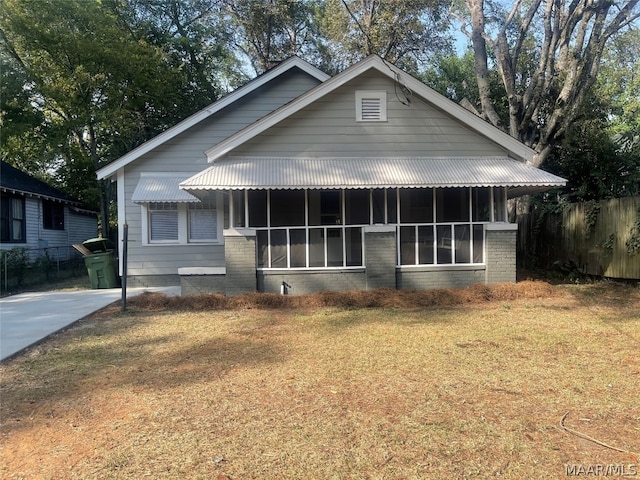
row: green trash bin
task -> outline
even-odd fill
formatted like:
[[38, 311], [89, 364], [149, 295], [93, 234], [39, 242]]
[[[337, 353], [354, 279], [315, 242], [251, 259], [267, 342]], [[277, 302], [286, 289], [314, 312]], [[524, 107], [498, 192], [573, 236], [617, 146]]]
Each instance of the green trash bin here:
[[89, 276], [92, 289], [113, 288], [118, 288], [118, 284], [117, 265], [115, 260], [113, 244], [108, 239], [98, 238], [83, 241], [83, 245], [88, 251], [85, 255], [84, 260]]

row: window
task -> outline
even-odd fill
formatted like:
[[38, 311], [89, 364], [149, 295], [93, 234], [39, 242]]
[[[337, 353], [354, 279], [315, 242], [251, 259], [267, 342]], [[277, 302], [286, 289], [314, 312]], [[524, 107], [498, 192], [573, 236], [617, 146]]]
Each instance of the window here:
[[175, 202], [151, 202], [148, 207], [149, 215], [149, 238], [150, 242], [178, 242], [178, 204]]
[[188, 238], [189, 242], [204, 242], [217, 241], [217, 214], [215, 198], [211, 196], [205, 198], [199, 203], [188, 203], [188, 226], [189, 234]]
[[0, 241], [12, 243], [22, 243], [26, 242], [25, 204], [24, 198], [8, 195], [2, 195], [0, 203]]
[[378, 122], [387, 120], [387, 106], [386, 91], [355, 91], [356, 111], [356, 120], [359, 122]]
[[43, 200], [42, 204], [43, 210], [42, 209], [43, 219], [43, 228], [51, 230], [64, 230], [64, 205], [60, 203], [51, 201]]
[[217, 243], [221, 241], [221, 236], [224, 220], [222, 208], [218, 208], [219, 202], [223, 202], [222, 193], [212, 193], [200, 198], [198, 202], [147, 202], [142, 205], [143, 215], [142, 237], [145, 244], [177, 244], [181, 245], [192, 244]]

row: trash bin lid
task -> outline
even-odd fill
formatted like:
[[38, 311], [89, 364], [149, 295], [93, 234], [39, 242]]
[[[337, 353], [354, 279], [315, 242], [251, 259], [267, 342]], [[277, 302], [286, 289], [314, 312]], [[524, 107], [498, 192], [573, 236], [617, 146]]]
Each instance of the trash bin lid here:
[[98, 253], [111, 251], [115, 249], [113, 242], [106, 238], [93, 238], [85, 241], [81, 244], [93, 253]]

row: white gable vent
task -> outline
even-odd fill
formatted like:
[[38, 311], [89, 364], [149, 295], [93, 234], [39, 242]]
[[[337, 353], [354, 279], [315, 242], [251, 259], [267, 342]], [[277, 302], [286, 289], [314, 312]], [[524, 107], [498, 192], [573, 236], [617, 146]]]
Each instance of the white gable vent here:
[[366, 122], [387, 121], [386, 91], [355, 91], [356, 105], [356, 120], [360, 122]]

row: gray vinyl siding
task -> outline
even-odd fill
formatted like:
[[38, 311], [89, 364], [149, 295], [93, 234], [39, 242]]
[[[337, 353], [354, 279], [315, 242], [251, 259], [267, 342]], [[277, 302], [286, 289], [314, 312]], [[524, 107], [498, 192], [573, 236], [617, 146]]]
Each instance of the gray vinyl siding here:
[[68, 232], [68, 241], [70, 245], [81, 243], [88, 239], [97, 237], [98, 233], [98, 224], [97, 217], [92, 215], [77, 214], [67, 209], [67, 214], [65, 220], [65, 228]]
[[[445, 112], [427, 103], [416, 95], [412, 97], [410, 106], [404, 106], [396, 96], [400, 91], [388, 77], [370, 71], [346, 84], [254, 138], [233, 151], [231, 155], [292, 156], [453, 156], [506, 156], [506, 151], [494, 142], [471, 131]], [[383, 90], [387, 92], [388, 121], [384, 122], [356, 122], [355, 109], [355, 90]]]
[[[209, 167], [204, 152], [222, 140], [235, 133], [317, 85], [319, 81], [297, 69], [282, 74], [276, 81], [265, 85], [153, 150], [125, 168], [124, 192], [125, 196], [125, 214], [129, 229], [128, 275], [133, 276], [156, 275], [176, 275], [179, 267], [220, 267], [225, 265], [223, 240], [219, 244], [142, 245], [142, 217], [144, 209], [130, 200], [142, 173], [180, 173], [188, 177]], [[224, 208], [221, 204], [216, 208]]]

